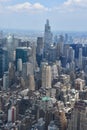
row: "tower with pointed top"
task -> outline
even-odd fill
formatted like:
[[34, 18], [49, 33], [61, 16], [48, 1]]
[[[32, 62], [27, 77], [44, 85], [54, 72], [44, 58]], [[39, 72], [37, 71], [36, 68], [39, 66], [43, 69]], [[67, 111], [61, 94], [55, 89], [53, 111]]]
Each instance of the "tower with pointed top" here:
[[44, 39], [44, 48], [45, 52], [48, 52], [48, 50], [50, 46], [52, 43], [52, 37], [51, 26], [49, 24], [49, 20], [47, 18], [45, 26]]

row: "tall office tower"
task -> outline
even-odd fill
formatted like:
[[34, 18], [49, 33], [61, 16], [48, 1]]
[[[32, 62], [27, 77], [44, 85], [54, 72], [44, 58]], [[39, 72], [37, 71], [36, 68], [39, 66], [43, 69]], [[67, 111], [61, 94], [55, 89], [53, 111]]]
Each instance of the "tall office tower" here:
[[33, 71], [34, 73], [33, 68], [33, 67], [32, 63], [26, 62], [27, 63], [23, 63], [22, 68], [22, 75], [25, 80], [28, 75], [33, 75]]
[[75, 68], [75, 62], [73, 60], [70, 64], [70, 70], [74, 72]]
[[53, 64], [52, 67], [52, 80], [59, 78], [58, 77], [58, 69], [56, 64]]
[[8, 71], [4, 73], [3, 78], [3, 90], [8, 90], [9, 84], [9, 72]]
[[13, 106], [8, 110], [8, 122], [13, 122], [13, 124], [16, 120], [16, 108], [17, 107]]
[[75, 52], [72, 47], [69, 47], [68, 54], [68, 59], [70, 62], [74, 61], [75, 56]]
[[4, 45], [2, 45], [3, 39], [3, 31], [0, 31], [0, 47]]
[[33, 90], [35, 90], [35, 84], [34, 75], [29, 75], [29, 90], [35, 91]]
[[44, 39], [44, 46], [45, 52], [48, 52], [48, 50], [50, 46], [52, 43], [52, 37], [51, 28], [49, 24], [49, 20], [47, 19], [45, 26]]
[[83, 69], [86, 73], [87, 71], [87, 57], [83, 57]]
[[57, 57], [59, 57], [63, 55], [64, 51], [63, 52], [64, 48], [64, 38], [61, 34], [58, 39], [58, 43], [56, 48], [57, 50]]
[[2, 78], [5, 71], [8, 71], [8, 52], [6, 48], [0, 48], [0, 78]]
[[87, 57], [87, 44], [83, 46], [82, 49], [83, 52], [81, 53], [83, 53], [83, 57]]
[[22, 71], [22, 59], [19, 58], [17, 62], [17, 71], [20, 72]]
[[16, 68], [17, 66], [18, 59], [22, 59], [23, 64], [24, 63], [28, 62], [30, 54], [31, 48], [23, 47], [20, 47], [16, 48]]
[[0, 31], [0, 39], [3, 39], [3, 31]]
[[15, 50], [17, 46], [18, 48], [18, 44], [19, 40], [15, 38], [14, 39], [14, 35], [8, 35], [7, 39], [6, 40], [6, 46], [8, 51], [8, 55], [9, 61], [14, 61], [15, 59], [14, 52]]
[[47, 65], [43, 65], [42, 70], [42, 87], [50, 89], [48, 88], [51, 88], [51, 76], [52, 78], [51, 73], [51, 66]]
[[66, 32], [64, 39], [64, 43], [67, 44], [68, 42], [68, 34]]
[[30, 55], [29, 60], [32, 64], [33, 69], [35, 70], [37, 66], [36, 57], [36, 47], [35, 42], [32, 43], [31, 52], [31, 57]]
[[68, 59], [69, 47], [70, 47], [69, 44], [64, 44], [64, 56]]
[[78, 63], [79, 63], [78, 67], [81, 68], [82, 68], [82, 48], [79, 48], [79, 56]]
[[50, 49], [49, 50], [49, 59], [48, 60], [53, 62], [56, 61], [56, 46], [51, 45]]
[[10, 87], [13, 83], [14, 85], [15, 79], [15, 67], [13, 63], [9, 63], [9, 85]]
[[54, 37], [54, 44], [56, 45], [58, 42], [58, 38], [56, 34]]
[[41, 61], [43, 57], [43, 53], [44, 45], [43, 37], [39, 37], [37, 38], [37, 42], [36, 55], [36, 59], [39, 66], [40, 66]]
[[60, 35], [59, 38], [60, 50], [60, 52], [63, 56], [64, 44], [64, 36], [62, 35]]
[[59, 111], [55, 111], [55, 122], [59, 129], [60, 130], [66, 130], [67, 126], [67, 120], [65, 114], [64, 110], [63, 112], [62, 109], [58, 108], [61, 109]]
[[38, 37], [37, 40], [37, 45], [36, 52], [38, 55], [42, 55], [43, 53], [44, 44], [43, 37]]
[[20, 80], [20, 85], [23, 90], [25, 87], [25, 81], [23, 77], [21, 77]]
[[71, 115], [71, 120], [69, 120], [68, 127], [68, 129], [66, 130], [86, 130], [87, 128], [87, 101], [85, 100], [81, 101], [77, 101], [75, 104], [73, 111]]
[[64, 67], [65, 68], [67, 64], [67, 58], [65, 56], [61, 56], [60, 60], [61, 60], [62, 67]]

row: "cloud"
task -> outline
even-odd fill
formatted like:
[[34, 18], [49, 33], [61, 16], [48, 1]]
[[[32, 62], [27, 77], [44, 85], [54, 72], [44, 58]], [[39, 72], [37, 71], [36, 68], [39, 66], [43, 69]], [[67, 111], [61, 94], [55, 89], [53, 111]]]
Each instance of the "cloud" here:
[[[30, 11], [30, 13], [43, 12], [45, 11], [52, 12], [54, 11], [59, 13], [60, 12], [70, 12], [79, 11], [79, 10], [81, 11], [85, 9], [86, 11], [87, 9], [87, 0], [67, 0], [61, 4], [57, 6], [49, 8], [44, 6], [45, 5], [39, 4], [41, 3], [37, 3], [31, 4], [30, 2], [18, 3], [14, 5], [13, 4], [11, 5], [10, 6], [8, 1], [13, 1], [11, 0], [0, 0], [0, 13], [4, 12], [5, 13], [11, 12], [11, 13], [15, 12], [19, 13], [21, 12], [25, 12], [29, 13]], [[8, 5], [2, 4], [2, 2], [8, 2]]]
[[64, 2], [64, 5], [67, 6], [71, 6], [74, 7], [72, 6], [81, 7], [87, 7], [87, 0], [66, 0], [68, 1]]
[[14, 12], [26, 12], [33, 11], [31, 12], [38, 11], [47, 11], [49, 9], [47, 8], [41, 4], [40, 3], [36, 3], [32, 4], [28, 2], [26, 2], [24, 3], [14, 5], [8, 6], [7, 9]]
[[83, 10], [87, 11], [87, 0], [68, 0], [62, 3], [62, 4], [58, 6], [53, 8], [56, 12], [58, 10], [60, 12], [64, 12], [62, 13], [69, 12], [74, 12], [85, 11]]
[[8, 2], [12, 0], [10, 0], [0, 0], [0, 2]]

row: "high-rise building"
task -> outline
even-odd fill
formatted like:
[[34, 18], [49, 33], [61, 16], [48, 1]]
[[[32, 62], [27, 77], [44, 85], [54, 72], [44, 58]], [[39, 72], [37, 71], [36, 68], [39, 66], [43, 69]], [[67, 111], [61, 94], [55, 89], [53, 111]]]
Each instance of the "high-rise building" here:
[[57, 65], [55, 64], [53, 64], [52, 67], [51, 71], [52, 69], [52, 80], [55, 79], [59, 78], [58, 77], [58, 72]]
[[75, 56], [75, 52], [72, 47], [69, 47], [68, 54], [68, 59], [70, 62], [74, 61]]
[[8, 68], [9, 74], [9, 88], [13, 83], [14, 85], [15, 79], [15, 67], [13, 63], [9, 63], [9, 70]]
[[8, 122], [13, 122], [13, 124], [16, 120], [16, 108], [17, 107], [13, 106], [8, 110]]
[[5, 72], [3, 76], [3, 90], [7, 90], [9, 86], [9, 73], [7, 72]]
[[68, 34], [66, 32], [64, 40], [65, 44], [69, 43], [68, 42]]
[[49, 48], [52, 43], [52, 37], [51, 28], [49, 24], [49, 20], [47, 19], [45, 26], [44, 39], [44, 46], [45, 52], [48, 51]]
[[14, 35], [8, 35], [6, 39], [6, 46], [8, 51], [8, 55], [9, 61], [14, 61], [15, 59], [15, 54], [14, 56], [15, 52], [14, 54], [16, 48], [18, 47], [19, 39], [14, 38]]
[[25, 80], [28, 75], [33, 75], [33, 67], [32, 63], [26, 62], [27, 63], [23, 63], [22, 68], [22, 75]]
[[16, 68], [17, 66], [18, 59], [22, 59], [22, 63], [24, 63], [28, 62], [30, 54], [30, 52], [31, 48], [23, 47], [20, 47], [16, 48]]
[[53, 62], [56, 61], [56, 47], [52, 45], [51, 46], [49, 50], [49, 59], [48, 60]]
[[22, 59], [18, 59], [17, 64], [17, 71], [21, 72], [22, 70]]
[[71, 115], [71, 120], [69, 120], [68, 127], [68, 129], [66, 130], [86, 130], [87, 128], [87, 101], [85, 100], [81, 101], [77, 101], [75, 104], [73, 111]]
[[39, 37], [37, 38], [37, 42], [36, 55], [36, 59], [39, 66], [40, 66], [41, 61], [43, 57], [43, 53], [44, 45], [43, 37]]
[[78, 58], [79, 62], [78, 61], [79, 64], [79, 68], [82, 68], [82, 48], [79, 48], [79, 60]]
[[57, 58], [61, 56], [63, 56], [64, 50], [64, 39], [63, 35], [60, 35], [58, 39], [58, 43], [56, 48], [56, 52]]
[[51, 72], [52, 74], [51, 70], [51, 66], [47, 65], [43, 65], [42, 70], [42, 87], [47, 88], [51, 88], [51, 81], [52, 75]]
[[34, 41], [32, 44], [31, 50], [31, 54], [29, 58], [29, 62], [33, 63], [32, 64], [33, 69], [35, 70], [37, 68], [36, 55], [36, 45]]
[[69, 44], [64, 44], [64, 53], [63, 51], [64, 56], [68, 59], [69, 47], [70, 47]]
[[4, 38], [3, 37], [3, 31], [0, 31], [0, 39]]
[[44, 44], [43, 37], [38, 37], [37, 40], [37, 45], [36, 52], [38, 55], [42, 55], [43, 54], [43, 50]]
[[87, 57], [87, 45], [84, 45], [82, 48], [83, 57]]
[[35, 84], [34, 75], [29, 75], [29, 90], [35, 91], [33, 90], [35, 90]]
[[8, 52], [6, 48], [0, 48], [0, 78], [2, 78], [5, 71], [8, 71]]

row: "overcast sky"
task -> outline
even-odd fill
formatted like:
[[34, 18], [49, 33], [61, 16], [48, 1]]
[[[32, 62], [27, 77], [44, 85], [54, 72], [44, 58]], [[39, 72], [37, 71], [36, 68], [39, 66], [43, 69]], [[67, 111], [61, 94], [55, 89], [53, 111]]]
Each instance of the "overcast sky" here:
[[46, 19], [48, 19], [50, 20], [50, 24], [52, 28], [52, 30], [63, 31], [61, 30], [68, 31], [87, 31], [87, 0], [0, 0], [0, 28], [7, 28], [11, 29], [12, 28], [16, 29], [41, 30], [43, 31]]

